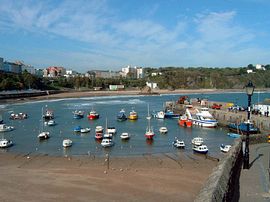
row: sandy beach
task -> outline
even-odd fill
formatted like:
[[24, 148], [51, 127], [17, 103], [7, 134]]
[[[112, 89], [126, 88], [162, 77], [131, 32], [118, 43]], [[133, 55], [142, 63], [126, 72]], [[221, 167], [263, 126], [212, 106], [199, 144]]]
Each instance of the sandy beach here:
[[153, 155], [146, 155], [139, 157], [131, 157], [111, 158], [107, 161], [103, 158], [96, 158], [93, 156], [71, 157], [54, 157], [43, 155], [25, 155], [6, 153], [0, 152], [0, 171], [1, 175], [0, 186], [0, 201], [6, 202], [27, 201], [193, 201], [217, 162], [207, 159], [203, 156], [199, 155], [188, 155], [180, 152], [176, 155], [169, 154]]

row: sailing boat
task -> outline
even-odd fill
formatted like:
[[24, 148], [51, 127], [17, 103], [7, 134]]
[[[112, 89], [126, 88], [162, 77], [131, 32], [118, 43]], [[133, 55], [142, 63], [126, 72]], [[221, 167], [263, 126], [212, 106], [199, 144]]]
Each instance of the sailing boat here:
[[50, 137], [49, 134], [50, 136], [49, 132], [45, 132], [44, 130], [43, 117], [43, 106], [42, 108], [41, 121], [39, 135], [37, 137], [41, 140], [47, 139]]
[[150, 124], [151, 118], [151, 117], [149, 113], [149, 103], [148, 105], [148, 116], [146, 118], [148, 121], [148, 127], [146, 129], [145, 137], [148, 139], [153, 139], [153, 138], [155, 135], [153, 129], [153, 127], [151, 127], [151, 122]]

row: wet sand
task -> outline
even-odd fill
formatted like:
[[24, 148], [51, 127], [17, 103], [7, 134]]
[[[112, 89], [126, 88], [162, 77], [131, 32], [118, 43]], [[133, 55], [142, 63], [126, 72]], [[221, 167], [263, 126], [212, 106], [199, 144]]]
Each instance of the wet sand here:
[[25, 155], [6, 153], [0, 152], [0, 201], [8, 202], [25, 201], [193, 201], [217, 162], [209, 160], [200, 155], [184, 154], [180, 152], [176, 155], [171, 154], [153, 155], [146, 155], [139, 157], [131, 157], [111, 158], [107, 161], [103, 158], [96, 158], [93, 156], [71, 157], [54, 157], [43, 155]]

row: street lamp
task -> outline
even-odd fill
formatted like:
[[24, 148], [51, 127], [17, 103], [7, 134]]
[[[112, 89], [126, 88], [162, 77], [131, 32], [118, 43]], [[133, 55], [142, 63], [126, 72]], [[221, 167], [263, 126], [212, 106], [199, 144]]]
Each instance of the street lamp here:
[[248, 114], [247, 121], [247, 131], [246, 135], [245, 142], [244, 160], [243, 169], [249, 169], [249, 137], [250, 123], [250, 119], [251, 103], [251, 96], [253, 95], [254, 89], [255, 87], [251, 81], [249, 81], [247, 85], [245, 86], [247, 97], [248, 95], [248, 106], [247, 110]]

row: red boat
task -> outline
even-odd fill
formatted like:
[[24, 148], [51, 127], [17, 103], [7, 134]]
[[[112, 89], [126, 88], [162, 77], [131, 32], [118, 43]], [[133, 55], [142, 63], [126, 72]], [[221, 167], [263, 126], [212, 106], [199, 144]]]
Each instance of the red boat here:
[[188, 119], [186, 115], [184, 115], [180, 117], [178, 121], [179, 125], [185, 127], [192, 127], [192, 121]]
[[96, 133], [95, 138], [95, 139], [99, 140], [103, 139], [103, 134], [101, 133]]
[[89, 118], [87, 119], [94, 120], [99, 118], [99, 114], [95, 111], [94, 110], [90, 111], [90, 112], [87, 117]]

